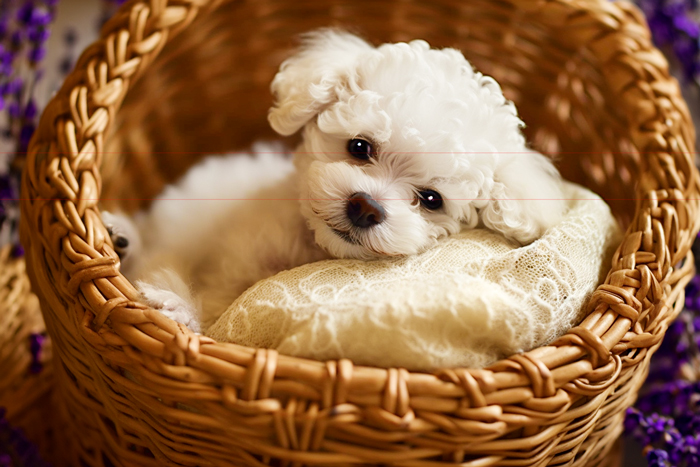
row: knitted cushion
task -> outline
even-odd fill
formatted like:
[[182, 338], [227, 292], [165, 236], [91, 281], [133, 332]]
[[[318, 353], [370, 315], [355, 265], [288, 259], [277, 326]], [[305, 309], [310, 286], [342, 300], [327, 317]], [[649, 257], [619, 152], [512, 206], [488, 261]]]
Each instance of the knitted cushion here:
[[608, 206], [595, 194], [575, 184], [565, 184], [565, 197], [570, 198], [568, 211], [562, 222], [532, 244], [520, 248], [486, 229], [467, 230], [441, 241], [438, 246], [416, 256], [367, 262], [356, 260], [329, 260], [304, 265], [259, 282], [237, 299], [206, 334], [216, 339], [254, 347], [274, 348], [285, 354], [318, 359], [349, 358], [360, 364], [428, 370], [440, 367], [483, 366], [515, 353], [547, 343], [564, 333], [585, 315], [584, 304], [605, 276], [614, 248], [620, 242], [620, 232]]

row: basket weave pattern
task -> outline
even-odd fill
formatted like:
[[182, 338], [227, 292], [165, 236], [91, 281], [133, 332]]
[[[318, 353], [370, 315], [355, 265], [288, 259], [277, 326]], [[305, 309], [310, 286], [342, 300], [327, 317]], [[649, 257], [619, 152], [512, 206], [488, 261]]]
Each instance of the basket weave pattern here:
[[[648, 362], [683, 303], [683, 288], [692, 275], [691, 244], [700, 227], [698, 174], [691, 155], [695, 136], [686, 105], [661, 53], [653, 48], [647, 28], [635, 7], [605, 0], [579, 1], [296, 1], [131, 0], [105, 26], [100, 40], [87, 49], [44, 113], [30, 149], [23, 181], [21, 236], [28, 252], [27, 265], [55, 349], [58, 404], [66, 437], [66, 465], [250, 465], [343, 465], [373, 463], [425, 467], [456, 463], [466, 466], [601, 465], [647, 372]], [[606, 279], [590, 300], [585, 321], [550, 345], [502, 361], [484, 370], [446, 369], [430, 374], [355, 366], [348, 360], [321, 362], [286, 357], [274, 351], [217, 343], [197, 335], [139, 303], [137, 290], [119, 273], [119, 262], [99, 214], [98, 205], [133, 210], [188, 168], [201, 154], [234, 149], [271, 134], [264, 117], [270, 104], [269, 82], [299, 32], [331, 24], [354, 28], [376, 43], [422, 37], [436, 47], [457, 46], [477, 68], [499, 80], [529, 126], [528, 136], [536, 148], [557, 156], [563, 175], [604, 195], [627, 230]]]
[[30, 347], [30, 336], [34, 333], [42, 333], [45, 329], [37, 298], [31, 291], [29, 279], [25, 270], [25, 263], [22, 257], [15, 257], [12, 253], [12, 246], [8, 245], [0, 248], [0, 372], [0, 406], [6, 409], [6, 417], [13, 427], [20, 428], [28, 439], [39, 446], [43, 455], [49, 456], [53, 439], [53, 419], [50, 406], [53, 377], [50, 342], [46, 342], [41, 350], [40, 361], [42, 365], [41, 371], [32, 372], [32, 355]]

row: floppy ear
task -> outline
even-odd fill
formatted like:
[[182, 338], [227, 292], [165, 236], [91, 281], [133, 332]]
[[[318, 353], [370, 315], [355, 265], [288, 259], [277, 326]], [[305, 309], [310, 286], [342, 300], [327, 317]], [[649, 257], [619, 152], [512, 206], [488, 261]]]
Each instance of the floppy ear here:
[[274, 130], [284, 136], [291, 135], [297, 131], [337, 97], [337, 92], [349, 75], [353, 65], [360, 54], [373, 49], [372, 45], [349, 33], [333, 29], [321, 29], [302, 36], [302, 45], [298, 53], [283, 62], [271, 85], [271, 89], [276, 101], [269, 113], [268, 120]]
[[485, 226], [502, 234], [506, 237], [517, 241], [522, 245], [529, 244], [544, 234], [545, 230], [557, 224], [563, 216], [566, 206], [562, 193], [561, 178], [550, 159], [534, 151], [512, 154], [494, 173], [495, 182], [490, 196], [491, 200], [481, 212], [481, 217]]

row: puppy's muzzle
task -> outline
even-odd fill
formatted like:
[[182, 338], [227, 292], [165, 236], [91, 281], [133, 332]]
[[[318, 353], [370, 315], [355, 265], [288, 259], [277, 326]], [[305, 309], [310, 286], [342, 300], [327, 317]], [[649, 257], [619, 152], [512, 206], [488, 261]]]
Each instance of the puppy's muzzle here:
[[385, 210], [379, 203], [372, 199], [371, 195], [363, 192], [353, 194], [348, 201], [346, 211], [348, 217], [354, 226], [362, 228], [368, 228], [381, 223], [385, 220], [386, 216]]

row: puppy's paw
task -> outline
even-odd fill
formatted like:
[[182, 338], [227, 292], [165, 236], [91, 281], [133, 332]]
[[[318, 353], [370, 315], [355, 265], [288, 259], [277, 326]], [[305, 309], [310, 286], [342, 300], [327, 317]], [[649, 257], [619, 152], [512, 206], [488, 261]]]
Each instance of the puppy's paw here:
[[131, 259], [139, 254], [141, 242], [137, 228], [127, 216], [120, 214], [114, 214], [107, 211], [101, 211], [102, 218], [110, 236], [115, 251], [124, 265], [131, 261]]
[[201, 333], [201, 326], [198, 313], [194, 306], [190, 303], [171, 290], [163, 289], [141, 282], [138, 287], [142, 294], [144, 303], [158, 310], [165, 316], [173, 320], [186, 326], [195, 333]]

